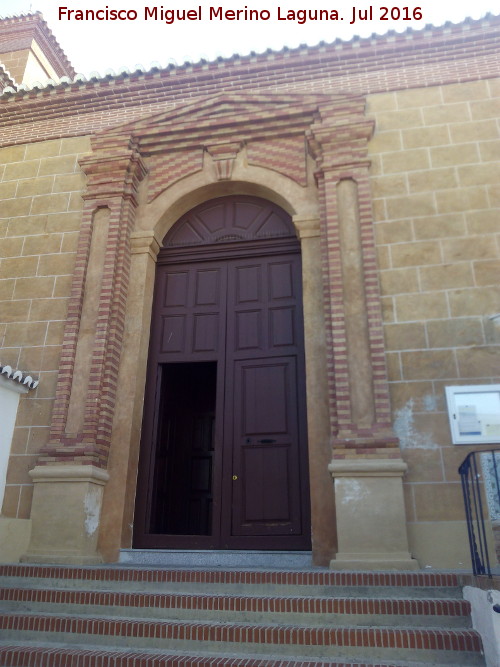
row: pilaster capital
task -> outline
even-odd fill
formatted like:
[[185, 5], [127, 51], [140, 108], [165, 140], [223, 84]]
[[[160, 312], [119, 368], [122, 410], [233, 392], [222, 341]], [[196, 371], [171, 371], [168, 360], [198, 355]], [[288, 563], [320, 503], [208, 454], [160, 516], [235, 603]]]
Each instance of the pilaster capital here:
[[149, 254], [155, 261], [161, 247], [162, 240], [158, 239], [154, 231], [144, 230], [137, 230], [131, 233], [130, 241], [131, 249], [131, 254]]
[[354, 168], [368, 168], [369, 162], [367, 155], [367, 144], [373, 133], [374, 127], [374, 121], [365, 117], [365, 99], [361, 96], [354, 96], [344, 98], [336, 103], [321, 106], [318, 120], [310, 128], [307, 134], [308, 143], [311, 154], [316, 161], [320, 174], [328, 172], [337, 172], [341, 178], [341, 172], [348, 172]]
[[320, 226], [320, 218], [304, 218], [294, 217], [293, 222], [297, 231], [297, 234], [300, 239], [315, 237], [319, 237], [321, 233]]
[[79, 164], [87, 177], [87, 185], [86, 190], [82, 196], [84, 200], [104, 200], [116, 197], [131, 199], [136, 203], [137, 190], [140, 183], [148, 172], [147, 168], [139, 152], [133, 147], [129, 149], [104, 152], [98, 152], [82, 157]]

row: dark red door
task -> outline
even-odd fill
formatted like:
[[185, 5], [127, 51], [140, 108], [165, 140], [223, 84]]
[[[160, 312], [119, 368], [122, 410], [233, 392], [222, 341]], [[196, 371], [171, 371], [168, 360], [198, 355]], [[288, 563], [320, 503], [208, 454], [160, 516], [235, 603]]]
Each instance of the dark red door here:
[[310, 546], [306, 436], [300, 252], [296, 239], [284, 238], [250, 243], [222, 244], [179, 257], [174, 251], [166, 254], [158, 267], [138, 487], [134, 544], [141, 548], [303, 549]]

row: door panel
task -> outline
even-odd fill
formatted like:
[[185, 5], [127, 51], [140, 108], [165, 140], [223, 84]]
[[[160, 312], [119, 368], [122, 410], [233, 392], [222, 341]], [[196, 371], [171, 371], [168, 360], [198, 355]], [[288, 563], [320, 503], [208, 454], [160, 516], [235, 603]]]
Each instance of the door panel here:
[[273, 348], [287, 346], [296, 346], [295, 318], [296, 314], [294, 307], [284, 307], [282, 308], [271, 308], [269, 311], [269, 345]]
[[218, 359], [223, 352], [225, 342], [226, 280], [227, 272], [224, 266], [206, 262], [202, 262], [191, 266], [182, 265], [178, 267], [159, 267], [157, 279], [154, 312], [159, 326], [153, 326], [150, 350], [150, 356], [156, 357], [157, 361], [187, 361], [193, 354], [193, 359], [206, 360]]
[[239, 351], [255, 349], [260, 349], [262, 345], [262, 337], [263, 325], [261, 312], [257, 310], [249, 310], [235, 313], [235, 329], [235, 350]]
[[294, 267], [292, 261], [282, 261], [278, 262], [272, 262], [269, 266], [269, 291], [271, 300], [277, 300], [281, 299], [292, 298], [295, 296], [294, 287], [294, 276], [293, 271]]
[[[243, 530], [247, 535], [250, 528], [256, 529], [256, 534], [266, 535], [271, 527], [278, 529], [282, 527], [287, 528], [290, 524], [289, 481], [287, 472], [289, 464], [287, 448], [282, 446], [263, 445], [243, 446], [241, 454], [241, 461], [243, 496], [243, 505], [240, 512], [236, 514], [234, 530], [235, 534]], [[237, 525], [238, 520], [242, 521], [242, 525]]]
[[264, 436], [268, 434], [282, 434], [288, 432], [287, 423], [287, 386], [286, 367], [284, 363], [267, 362], [237, 362], [235, 369], [237, 377], [235, 388], [236, 415], [241, 415], [241, 424], [238, 429], [243, 437], [256, 436]]
[[229, 400], [227, 423], [232, 423], [232, 514], [231, 527], [233, 536], [282, 536], [287, 541], [293, 536], [301, 536], [303, 528], [301, 498], [299, 426], [296, 365], [294, 357], [240, 361], [236, 362], [233, 401]]

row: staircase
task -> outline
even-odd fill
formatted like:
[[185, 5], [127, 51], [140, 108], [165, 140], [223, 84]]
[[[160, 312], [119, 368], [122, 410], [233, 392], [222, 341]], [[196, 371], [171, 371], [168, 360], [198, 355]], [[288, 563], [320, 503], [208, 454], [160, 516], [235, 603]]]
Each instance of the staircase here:
[[16, 565], [0, 565], [0, 667], [173, 667], [191, 665], [202, 667], [349, 667], [414, 667], [424, 665], [484, 665], [480, 635], [470, 628], [469, 605], [464, 601], [455, 575], [439, 573], [364, 573], [315, 570], [169, 569], [115, 566], [85, 567]]

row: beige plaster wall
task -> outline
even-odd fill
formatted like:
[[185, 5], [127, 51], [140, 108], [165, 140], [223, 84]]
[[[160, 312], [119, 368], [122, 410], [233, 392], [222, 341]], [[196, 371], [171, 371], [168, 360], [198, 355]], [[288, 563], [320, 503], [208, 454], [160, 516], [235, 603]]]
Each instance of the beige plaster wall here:
[[9, 464], [2, 517], [29, 519], [33, 486], [27, 471], [34, 466], [38, 452], [47, 441], [65, 319], [73, 269], [82, 205], [81, 192], [84, 182], [78, 164], [78, 156], [90, 150], [90, 141], [86, 137], [42, 142], [0, 149], [0, 361], [40, 378], [39, 387], [20, 399]]
[[[370, 145], [372, 164], [372, 188], [378, 253], [394, 423], [409, 470], [404, 480], [410, 536], [415, 554], [426, 564], [441, 566], [459, 565], [464, 559], [460, 533], [464, 514], [458, 467], [471, 448], [451, 445], [443, 386], [500, 382], [500, 319], [489, 319], [500, 312], [500, 231], [499, 220], [500, 192], [500, 131], [498, 123], [500, 104], [500, 80], [477, 82], [370, 96], [367, 113], [376, 120], [376, 133]], [[426, 536], [434, 535], [434, 547], [430, 550]]]
[[0, 517], [0, 563], [9, 563], [18, 562], [27, 549], [30, 540], [31, 526], [31, 519], [16, 519]]

